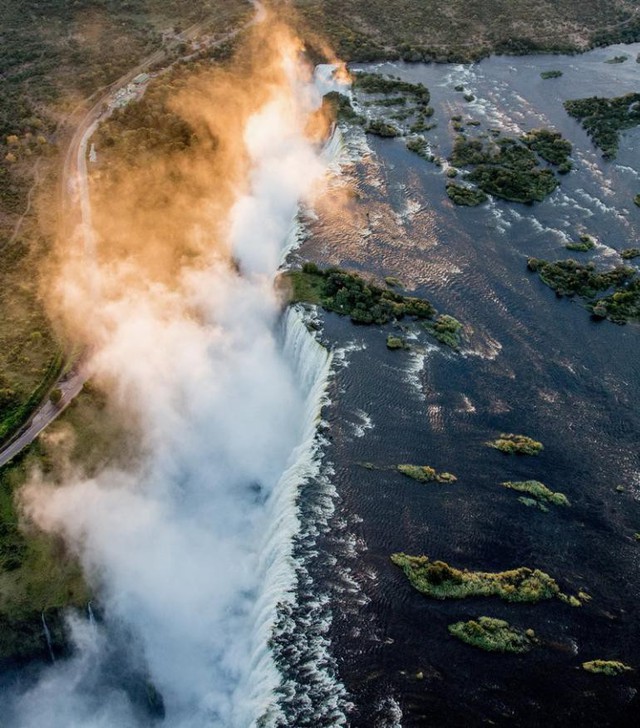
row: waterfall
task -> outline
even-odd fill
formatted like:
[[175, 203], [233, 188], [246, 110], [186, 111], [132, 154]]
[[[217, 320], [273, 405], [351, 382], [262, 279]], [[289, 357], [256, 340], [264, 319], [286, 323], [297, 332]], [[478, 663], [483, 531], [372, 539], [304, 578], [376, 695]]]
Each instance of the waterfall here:
[[236, 716], [236, 725], [248, 725], [259, 716], [261, 725], [273, 725], [275, 720], [283, 717], [276, 701], [278, 689], [282, 681], [270, 644], [274, 628], [284, 604], [291, 604], [295, 601], [296, 571], [293, 550], [295, 539], [301, 528], [298, 503], [301, 485], [318, 476], [320, 469], [318, 431], [321, 409], [326, 400], [326, 389], [331, 367], [332, 356], [309, 331], [304, 309], [299, 305], [286, 309], [281, 322], [281, 337], [283, 354], [290, 363], [305, 402], [301, 436], [270, 498], [267, 517], [269, 527], [263, 537], [260, 548], [259, 571], [262, 577], [263, 586], [253, 609], [254, 633], [251, 666], [246, 682], [238, 688], [244, 698], [237, 703], [243, 706], [243, 715]]
[[96, 622], [92, 608], [92, 603], [90, 600], [87, 605], [87, 609], [88, 619], [91, 626], [94, 627], [96, 626]]
[[55, 658], [53, 650], [52, 642], [50, 632], [48, 626], [46, 622], [44, 610], [41, 615], [43, 630], [47, 645], [51, 661], [55, 663]]

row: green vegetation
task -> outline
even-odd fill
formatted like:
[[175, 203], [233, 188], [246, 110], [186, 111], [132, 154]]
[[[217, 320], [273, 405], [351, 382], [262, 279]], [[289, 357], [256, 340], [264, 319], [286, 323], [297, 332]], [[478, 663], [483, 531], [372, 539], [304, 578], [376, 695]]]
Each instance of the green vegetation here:
[[401, 337], [394, 336], [389, 334], [386, 340], [386, 345], [388, 349], [393, 350], [408, 348], [407, 347], [406, 341]]
[[524, 496], [520, 496], [517, 501], [525, 506], [530, 508], [534, 508], [541, 511], [545, 513], [549, 512], [549, 508], [542, 502], [533, 498], [528, 497]]
[[451, 634], [469, 645], [491, 652], [514, 653], [526, 653], [536, 644], [535, 632], [531, 629], [523, 630], [513, 627], [506, 621], [481, 615], [477, 620], [462, 621], [449, 625], [448, 629]]
[[396, 466], [399, 472], [408, 477], [423, 483], [427, 482], [450, 483], [456, 482], [456, 476], [447, 472], [438, 473], [435, 469], [429, 466], [422, 466], [407, 464], [401, 464]]
[[[4, 441], [29, 419], [55, 381], [65, 355], [65, 344], [55, 335], [43, 305], [42, 291], [49, 287], [43, 277], [57, 224], [54, 207], [58, 197], [60, 158], [76, 125], [97, 99], [96, 94], [138, 64], [147, 55], [164, 47], [167, 63], [180, 54], [182, 43], [176, 38], [162, 37], [162, 32], [183, 21], [188, 25], [205, 18], [209, 8], [182, 0], [170, 3], [160, 0], [130, 0], [124, 3], [113, 0], [49, 0], [42, 2], [29, 0], [19, 3], [3, 2], [0, 37], [0, 235], [0, 439]], [[217, 11], [215, 20], [203, 26], [203, 31], [220, 32], [238, 21], [247, 11], [246, 2], [231, 0]]]
[[538, 503], [543, 502], [549, 503], [560, 506], [569, 506], [570, 504], [566, 496], [560, 492], [553, 492], [541, 482], [534, 480], [527, 481], [508, 481], [500, 483], [504, 487], [518, 492], [530, 494]]
[[393, 291], [376, 286], [355, 275], [336, 268], [322, 270], [312, 263], [306, 263], [301, 271], [289, 271], [282, 276], [291, 285], [290, 302], [306, 302], [320, 305], [327, 310], [342, 315], [349, 315], [354, 323], [363, 324], [385, 324], [392, 320], [410, 316], [420, 319], [430, 319], [435, 313], [435, 309], [428, 301], [414, 297], [403, 296]]
[[424, 324], [425, 329], [435, 338], [440, 342], [456, 350], [459, 348], [463, 325], [456, 319], [450, 315], [442, 314], [437, 317], [435, 321]]
[[640, 257], [640, 248], [633, 247], [631, 248], [625, 249], [620, 252], [621, 258], [625, 260], [631, 260]]
[[[598, 318], [606, 318], [618, 324], [640, 320], [640, 277], [635, 269], [627, 266], [618, 266], [599, 273], [592, 262], [583, 265], [572, 259], [557, 261], [553, 263], [531, 257], [528, 261], [529, 270], [537, 272], [543, 282], [555, 291], [557, 296], [579, 296], [585, 300], [587, 308]], [[609, 291], [606, 295], [598, 295]]]
[[543, 444], [524, 435], [509, 433], [502, 433], [499, 438], [485, 444], [507, 454], [526, 455], [537, 455], [544, 449]]
[[401, 553], [391, 555], [392, 562], [403, 570], [411, 585], [426, 596], [437, 599], [460, 599], [483, 596], [488, 597], [497, 597], [509, 602], [527, 602], [532, 603], [554, 598], [569, 602], [569, 598], [562, 593], [556, 581], [545, 572], [524, 567], [502, 572], [488, 572], [461, 570], [441, 561], [432, 561], [426, 556], [412, 556]]
[[547, 71], [544, 71], [540, 73], [541, 78], [544, 80], [552, 79], [561, 77], [563, 74], [563, 72], [559, 70], [551, 70]]
[[457, 205], [464, 206], [477, 206], [487, 201], [489, 197], [481, 190], [476, 188], [463, 186], [455, 184], [449, 183], [445, 186], [448, 197]]
[[340, 57], [352, 62], [388, 59], [412, 62], [465, 62], [476, 61], [493, 53], [516, 54], [551, 52], [575, 52], [592, 46], [640, 40], [640, 24], [634, 14], [636, 9], [633, 0], [621, 0], [615, 4], [589, 0], [584, 2], [542, 3], [535, 0], [510, 0], [506, 3], [488, 2], [484, 0], [449, 0], [444, 11], [442, 4], [434, 0], [424, 0], [399, 5], [382, 0], [350, 0], [347, 4], [335, 0], [294, 0], [301, 15], [300, 23], [311, 47], [317, 36], [316, 47], [320, 50], [327, 39]]
[[429, 151], [429, 147], [427, 142], [423, 137], [417, 136], [408, 138], [405, 143], [408, 150], [413, 152], [427, 161], [434, 161], [434, 156]]
[[357, 114], [353, 108], [349, 97], [336, 91], [331, 91], [323, 97], [323, 104], [327, 105], [332, 111], [332, 116], [339, 121], [343, 121], [351, 123], [362, 123], [362, 118]]
[[537, 153], [540, 157], [551, 164], [558, 166], [558, 172], [564, 174], [570, 171], [572, 167], [569, 157], [572, 151], [572, 146], [570, 142], [564, 139], [560, 133], [551, 131], [547, 129], [535, 129], [530, 132], [522, 136], [521, 140], [531, 149]]
[[640, 207], [640, 194], [636, 194], [634, 198], [634, 203], [635, 205]]
[[401, 135], [400, 129], [388, 123], [381, 119], [376, 119], [369, 122], [366, 127], [367, 133], [385, 138], [393, 138]]
[[626, 129], [632, 128], [640, 124], [640, 93], [631, 93], [624, 96], [610, 99], [596, 97], [574, 100], [569, 100], [564, 103], [566, 111], [574, 118], [579, 121], [597, 146], [602, 150], [604, 159], [614, 159], [618, 150], [620, 132]]
[[15, 496], [34, 471], [43, 471], [48, 483], [61, 484], [68, 475], [68, 463], [81, 464], [90, 476], [117, 452], [123, 459], [132, 455], [133, 439], [127, 436], [107, 408], [104, 398], [89, 385], [84, 390], [55, 423], [28, 448], [0, 471], [0, 663], [7, 659], [27, 659], [48, 656], [41, 620], [44, 611], [57, 653], [64, 647], [65, 637], [63, 610], [71, 606], [84, 608], [90, 597], [75, 557], [67, 551], [60, 538], [42, 533], [32, 524], [20, 518]]
[[620, 64], [626, 62], [629, 58], [629, 56], [625, 55], [618, 55], [604, 61], [605, 63], [610, 64]]
[[[365, 96], [363, 103], [366, 107], [391, 108], [401, 107], [390, 118], [397, 122], [406, 122], [412, 133], [424, 131], [428, 128], [425, 122], [426, 118], [431, 116], [434, 112], [433, 108], [429, 106], [430, 94], [429, 90], [421, 83], [414, 84], [397, 78], [366, 72], [356, 72], [353, 76], [353, 89], [360, 96]], [[383, 137], [392, 137], [399, 136], [405, 133], [403, 129], [389, 123], [384, 119], [380, 118], [372, 121], [366, 127], [366, 132]]]
[[616, 676], [632, 670], [633, 668], [620, 661], [612, 660], [603, 660], [598, 659], [582, 663], [582, 668], [588, 672], [610, 676]]
[[579, 238], [580, 242], [566, 244], [565, 247], [568, 250], [578, 252], [587, 252], [595, 248], [595, 240], [591, 236], [586, 234], [582, 234]]
[[450, 162], [457, 167], [474, 167], [465, 179], [474, 183], [484, 192], [510, 201], [527, 203], [542, 200], [554, 191], [558, 183], [553, 171], [538, 166], [535, 148], [541, 150], [536, 153], [542, 158], [559, 161], [564, 171], [568, 171], [566, 154], [572, 149], [558, 134], [544, 130], [537, 130], [519, 140], [510, 138], [500, 138], [491, 140], [469, 139], [462, 134], [456, 138]]
[[378, 74], [359, 71], [353, 74], [353, 86], [354, 90], [369, 94], [381, 94], [385, 95], [394, 94], [402, 94], [412, 97], [417, 104], [426, 108], [430, 100], [430, 92], [423, 84], [419, 83], [415, 84], [398, 79], [385, 76]]

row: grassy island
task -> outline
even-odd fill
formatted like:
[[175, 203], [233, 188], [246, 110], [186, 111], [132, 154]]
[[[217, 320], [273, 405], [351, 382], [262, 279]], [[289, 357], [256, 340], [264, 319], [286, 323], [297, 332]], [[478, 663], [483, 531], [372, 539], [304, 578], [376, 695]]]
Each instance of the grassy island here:
[[530, 257], [528, 261], [529, 270], [536, 272], [544, 283], [555, 291], [557, 296], [578, 296], [584, 299], [593, 315], [599, 318], [606, 318], [618, 324], [640, 320], [640, 277], [636, 269], [626, 266], [618, 266], [598, 273], [594, 263], [581, 264], [572, 259], [550, 262]]
[[[353, 323], [382, 325], [408, 316], [424, 322], [425, 330], [440, 342], [453, 348], [458, 348], [462, 324], [452, 317], [442, 313], [434, 320], [437, 311], [430, 302], [424, 299], [400, 294], [390, 288], [400, 286], [396, 278], [386, 278], [387, 288], [382, 288], [359, 276], [337, 268], [321, 269], [314, 263], [304, 263], [302, 270], [287, 271], [281, 275], [279, 285], [288, 288], [287, 296], [290, 303], [302, 302], [318, 305], [330, 312], [350, 316]], [[386, 343], [389, 349], [406, 348], [406, 341], [400, 337], [389, 335]]]
[[462, 621], [449, 625], [448, 630], [451, 634], [467, 644], [491, 652], [514, 653], [518, 654], [528, 652], [536, 643], [535, 633], [532, 629], [523, 630], [513, 627], [506, 621], [481, 615], [477, 620]]
[[635, 205], [640, 207], [640, 194], [636, 194], [634, 198], [634, 203]]
[[625, 260], [631, 260], [640, 257], [640, 248], [633, 247], [633, 248], [624, 249], [620, 253], [621, 258]]
[[610, 99], [597, 97], [565, 101], [564, 106], [569, 115], [579, 121], [597, 146], [601, 149], [605, 158], [614, 159], [618, 150], [620, 132], [626, 129], [632, 128], [640, 124], [640, 93], [631, 93], [624, 96]]
[[552, 79], [561, 77], [563, 74], [563, 72], [559, 70], [551, 70], [547, 71], [544, 71], [540, 73], [541, 78], [544, 80]]
[[604, 61], [605, 63], [610, 64], [620, 64], [625, 62], [629, 59], [629, 55], [618, 55]]
[[597, 674], [603, 674], [609, 676], [616, 676], [632, 670], [633, 668], [620, 661], [614, 660], [605, 660], [598, 659], [582, 663], [582, 668], [589, 672]]
[[508, 481], [500, 483], [504, 487], [522, 493], [526, 493], [538, 502], [549, 503], [561, 506], [569, 506], [570, 503], [567, 497], [561, 492], [553, 492], [541, 482], [533, 480], [527, 481]]
[[395, 350], [407, 348], [406, 341], [401, 337], [394, 336], [389, 334], [386, 340], [386, 344], [387, 348], [391, 350]]
[[456, 482], [456, 476], [447, 472], [438, 473], [435, 469], [429, 466], [423, 466], [407, 464], [401, 464], [396, 466], [399, 472], [406, 476], [423, 483], [427, 482], [450, 483]]
[[440, 342], [456, 350], [459, 348], [463, 325], [456, 319], [452, 316], [445, 314], [440, 314], [434, 322], [429, 322], [424, 324], [425, 329], [435, 338]]
[[465, 187], [457, 184], [447, 183], [446, 190], [448, 196], [456, 205], [465, 206], [477, 206], [487, 201], [489, 197], [482, 190], [471, 187]]
[[419, 319], [431, 319], [435, 314], [435, 309], [428, 301], [416, 297], [404, 296], [391, 290], [382, 288], [365, 280], [361, 277], [336, 268], [322, 270], [312, 263], [306, 263], [302, 270], [286, 272], [282, 277], [291, 285], [290, 298], [291, 302], [306, 302], [320, 305], [326, 310], [343, 315], [348, 315], [355, 324], [386, 324], [392, 320], [410, 316]]
[[553, 171], [539, 166], [538, 157], [562, 168], [562, 172], [569, 171], [570, 165], [567, 156], [572, 146], [558, 134], [544, 130], [536, 130], [518, 139], [501, 137], [490, 140], [469, 139], [463, 135], [457, 136], [450, 162], [457, 167], [473, 167], [465, 179], [475, 184], [485, 193], [513, 202], [529, 203], [542, 200], [554, 191], [559, 183]]
[[396, 553], [391, 556], [392, 562], [402, 569], [412, 586], [426, 596], [437, 599], [461, 599], [473, 597], [497, 597], [509, 602], [523, 602], [534, 603], [544, 600], [556, 598], [579, 606], [579, 601], [562, 593], [556, 581], [550, 576], [541, 570], [522, 567], [502, 572], [486, 572], [458, 569], [442, 561], [432, 561], [426, 556], [412, 556], [402, 553]]
[[527, 455], [538, 455], [544, 448], [542, 443], [524, 435], [509, 433], [502, 433], [499, 438], [485, 444], [506, 454]]

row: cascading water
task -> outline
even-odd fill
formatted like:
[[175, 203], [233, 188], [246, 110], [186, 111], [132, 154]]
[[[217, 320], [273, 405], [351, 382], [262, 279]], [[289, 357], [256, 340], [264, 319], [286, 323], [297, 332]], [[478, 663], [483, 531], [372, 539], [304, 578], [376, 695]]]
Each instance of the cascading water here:
[[52, 643], [50, 631], [47, 624], [44, 612], [42, 612], [41, 616], [43, 631], [47, 645], [48, 650], [50, 658], [52, 663], [55, 663], [55, 658]]

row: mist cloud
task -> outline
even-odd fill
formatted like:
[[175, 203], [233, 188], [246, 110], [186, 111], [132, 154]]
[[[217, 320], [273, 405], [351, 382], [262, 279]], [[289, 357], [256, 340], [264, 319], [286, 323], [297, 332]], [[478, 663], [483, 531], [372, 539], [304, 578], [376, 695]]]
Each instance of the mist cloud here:
[[[90, 372], [139, 432], [139, 460], [127, 468], [107, 467], [92, 477], [76, 471], [59, 487], [34, 477], [22, 493], [23, 510], [44, 530], [61, 534], [78, 556], [105, 612], [101, 626], [71, 618], [76, 656], [45, 669], [37, 684], [14, 700], [12, 721], [22, 728], [56, 726], [135, 727], [148, 720], [111, 678], [123, 648], [130, 669], [140, 669], [162, 695], [168, 726], [249, 726], [266, 708], [279, 678], [267, 652], [268, 627], [276, 602], [290, 586], [282, 576], [280, 560], [289, 558], [291, 529], [295, 529], [295, 510], [284, 516], [277, 509], [295, 496], [277, 491], [308, 426], [309, 382], [302, 382], [281, 344], [278, 302], [271, 286], [300, 200], [313, 194], [323, 179], [324, 163], [306, 128], [322, 100], [299, 56], [299, 45], [285, 29], [265, 24], [253, 30], [251, 70], [244, 68], [233, 86], [233, 72], [217, 73], [181, 92], [176, 104], [192, 124], [206, 126], [218, 141], [179, 163], [181, 179], [191, 176], [190, 198], [167, 177], [164, 189], [156, 175], [168, 169], [166, 160], [155, 163], [153, 193], [164, 190], [168, 210], [146, 221], [140, 212], [148, 169], [121, 176], [122, 200], [97, 200], [96, 220], [97, 258], [89, 263], [72, 250], [62, 250], [55, 305], [66, 325], [91, 348]], [[273, 547], [274, 523], [282, 543]]]

